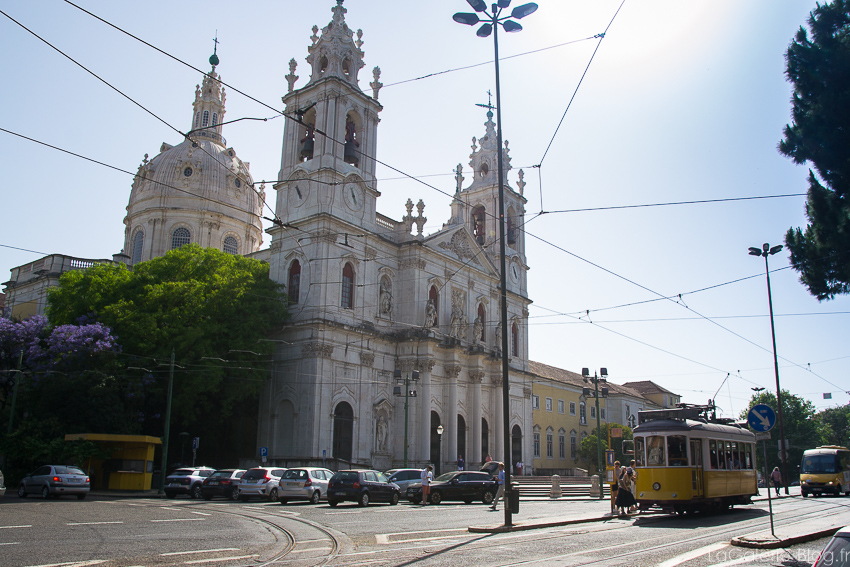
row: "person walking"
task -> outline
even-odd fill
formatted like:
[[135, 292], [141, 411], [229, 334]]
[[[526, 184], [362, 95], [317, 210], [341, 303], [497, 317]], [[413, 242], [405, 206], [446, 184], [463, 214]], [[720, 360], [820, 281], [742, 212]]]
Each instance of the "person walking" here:
[[776, 493], [777, 498], [780, 493], [780, 488], [782, 481], [782, 476], [778, 466], [773, 469], [770, 475], [770, 479], [773, 483]]
[[523, 472], [523, 466], [524, 466], [521, 460], [520, 460], [515, 464], [517, 471], [517, 476], [522, 476]]
[[432, 466], [427, 464], [427, 467], [420, 472], [422, 495], [421, 505], [427, 505], [429, 500], [430, 492], [430, 483], [432, 479], [433, 481]]
[[498, 489], [494, 498], [491, 508], [492, 511], [496, 511], [499, 500], [503, 497], [505, 490], [505, 479], [504, 464], [500, 462], [498, 465], [498, 472], [497, 479]]

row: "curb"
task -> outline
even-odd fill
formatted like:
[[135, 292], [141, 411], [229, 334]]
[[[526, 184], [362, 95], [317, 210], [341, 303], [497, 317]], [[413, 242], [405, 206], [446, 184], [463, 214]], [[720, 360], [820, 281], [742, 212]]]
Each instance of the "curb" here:
[[735, 537], [730, 542], [731, 545], [739, 547], [759, 549], [773, 549], [782, 548], [834, 535], [837, 530], [844, 526], [835, 526], [830, 528], [814, 532], [788, 538], [773, 540], [763, 540], [749, 539], [745, 536]]
[[617, 516], [603, 516], [599, 517], [595, 517], [537, 523], [538, 524], [514, 524], [510, 526], [498, 525], [500, 526], [471, 526], [467, 528], [470, 533], [502, 533], [518, 531], [527, 531], [535, 529], [554, 527], [593, 522], [604, 521], [617, 518]]

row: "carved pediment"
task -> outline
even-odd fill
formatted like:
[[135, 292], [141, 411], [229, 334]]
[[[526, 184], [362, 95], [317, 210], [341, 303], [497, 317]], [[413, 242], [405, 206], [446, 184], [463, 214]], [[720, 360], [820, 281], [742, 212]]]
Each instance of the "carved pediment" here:
[[478, 247], [463, 228], [454, 232], [449, 240], [440, 242], [438, 246], [443, 249], [452, 252], [462, 261], [470, 260], [473, 264], [480, 265], [481, 263], [478, 257]]

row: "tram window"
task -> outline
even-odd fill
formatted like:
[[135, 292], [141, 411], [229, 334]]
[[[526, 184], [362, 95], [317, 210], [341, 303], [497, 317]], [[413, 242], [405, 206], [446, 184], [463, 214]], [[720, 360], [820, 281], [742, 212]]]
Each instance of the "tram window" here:
[[719, 467], [718, 456], [717, 451], [716, 440], [709, 440], [710, 469], [718, 469]]
[[725, 445], [723, 441], [717, 441], [718, 469], [725, 469], [727, 468], [726, 464]]
[[[731, 452], [730, 469], [741, 469], [741, 461], [738, 449], [738, 442], [731, 442]], [[727, 446], [729, 445], [727, 441]]]
[[668, 458], [669, 466], [673, 467], [678, 466], [688, 466], [687, 453], [687, 438], [684, 436], [671, 436], [673, 435], [667, 437]]
[[732, 469], [733, 467], [732, 444], [729, 440], [725, 442], [726, 450], [726, 469]]
[[690, 439], [691, 462], [691, 466], [702, 468], [702, 448], [701, 441], [698, 439]]
[[752, 444], [745, 444], [745, 465], [747, 469], [753, 469], [752, 454]]
[[645, 466], [646, 462], [645, 462], [644, 439], [643, 437], [634, 437], [635, 445], [635, 454], [636, 466], [640, 467]]
[[660, 436], [650, 436], [646, 438], [647, 450], [647, 466], [665, 466], [664, 437]]

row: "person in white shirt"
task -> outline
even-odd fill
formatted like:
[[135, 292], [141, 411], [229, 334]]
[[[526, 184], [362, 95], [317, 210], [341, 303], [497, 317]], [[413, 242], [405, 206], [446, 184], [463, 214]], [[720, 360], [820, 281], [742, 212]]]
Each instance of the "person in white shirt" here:
[[432, 470], [432, 466], [428, 465], [425, 469], [423, 469], [420, 475], [421, 481], [422, 494], [422, 498], [421, 505], [427, 505], [429, 499], [430, 491], [430, 483], [433, 478]]

